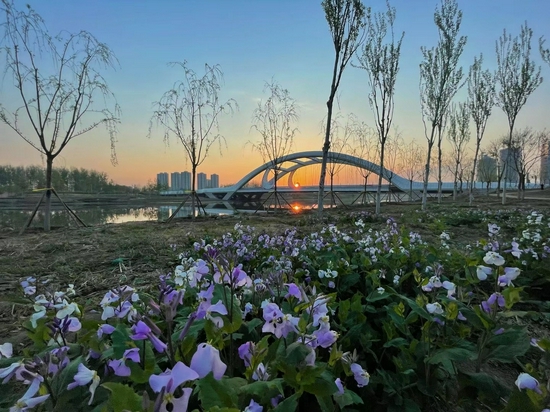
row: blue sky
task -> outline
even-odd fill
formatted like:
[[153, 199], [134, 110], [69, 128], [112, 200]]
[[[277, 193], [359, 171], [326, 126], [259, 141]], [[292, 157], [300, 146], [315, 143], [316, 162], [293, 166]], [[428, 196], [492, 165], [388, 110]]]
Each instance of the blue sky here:
[[[295, 150], [320, 150], [322, 145], [321, 122], [326, 113], [326, 102], [329, 91], [334, 53], [328, 28], [320, 2], [316, 0], [79, 0], [15, 1], [17, 8], [23, 8], [28, 3], [42, 16], [51, 32], [87, 30], [112, 48], [120, 63], [120, 68], [104, 73], [123, 111], [117, 147], [119, 166], [110, 165], [108, 136], [101, 128], [69, 144], [56, 165], [86, 167], [105, 171], [116, 181], [127, 184], [145, 184], [160, 171], [170, 172], [187, 168], [183, 149], [174, 141], [166, 148], [160, 130], [154, 128], [152, 138], [147, 137], [153, 102], [179, 78], [178, 70], [167, 66], [167, 62], [187, 60], [190, 67], [200, 73], [205, 63], [221, 65], [226, 80], [221, 95], [222, 99], [235, 98], [240, 110], [232, 116], [221, 119], [220, 127], [229, 147], [221, 152], [213, 150], [201, 171], [220, 174], [222, 183], [231, 183], [260, 164], [262, 160], [244, 144], [248, 141], [257, 141], [257, 137], [250, 129], [252, 113], [262, 93], [264, 83], [273, 78], [289, 91], [301, 108]], [[525, 20], [534, 31], [534, 55], [542, 67], [543, 77], [549, 78], [530, 98], [518, 118], [518, 127], [550, 128], [550, 67], [541, 61], [538, 51], [538, 37], [550, 37], [550, 0], [458, 0], [459, 6], [464, 13], [462, 31], [469, 39], [460, 63], [467, 70], [475, 55], [483, 52], [487, 68], [495, 69], [495, 42], [505, 28], [515, 36]], [[405, 31], [399, 77], [397, 82], [395, 123], [406, 139], [415, 139], [424, 145], [425, 141], [419, 102], [419, 64], [421, 60], [420, 46], [434, 47], [438, 36], [432, 16], [438, 0], [394, 0], [390, 3], [397, 8], [396, 32]], [[354, 113], [369, 124], [374, 124], [367, 98], [367, 73], [349, 66], [344, 74], [339, 94], [339, 109], [343, 114]], [[41, 160], [39, 154], [1, 124], [0, 164], [38, 164]], [[485, 139], [495, 138], [506, 132], [507, 121], [500, 108], [494, 108]], [[10, 82], [5, 80], [0, 90], [0, 102], [13, 98]], [[364, 0], [364, 4], [376, 10], [384, 10], [385, 0]], [[457, 95], [456, 102], [465, 99], [465, 91]]]

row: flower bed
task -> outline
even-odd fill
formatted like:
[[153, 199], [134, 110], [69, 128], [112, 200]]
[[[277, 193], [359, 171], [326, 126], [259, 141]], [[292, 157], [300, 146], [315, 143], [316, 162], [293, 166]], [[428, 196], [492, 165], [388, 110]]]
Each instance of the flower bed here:
[[[498, 212], [449, 213], [447, 226], [465, 221], [487, 226], [487, 233], [475, 244], [456, 246], [448, 232], [442, 231], [436, 242], [426, 242], [419, 234], [405, 230], [390, 218], [382, 230], [370, 229], [368, 214], [353, 214], [348, 230], [329, 224], [320, 231], [299, 237], [294, 229], [273, 237], [237, 223], [233, 231], [218, 238], [198, 239], [190, 249], [181, 251], [173, 273], [161, 276], [156, 286], [137, 290], [130, 286], [112, 288], [97, 305], [95, 313], [71, 301], [75, 286], [71, 285], [64, 291], [49, 290], [49, 286], [31, 277], [21, 282], [23, 293], [35, 311], [24, 324], [33, 343], [16, 354], [8, 341], [0, 346], [0, 377], [5, 385], [0, 393], [0, 405], [16, 411], [30, 410], [165, 411], [303, 411], [372, 410], [376, 411], [469, 410], [480, 404], [494, 410], [541, 410], [550, 405], [547, 381], [549, 339], [531, 337], [518, 319], [538, 320], [549, 307], [542, 299], [550, 286], [548, 263], [549, 220], [538, 212], [508, 215]], [[510, 364], [518, 374], [513, 389], [488, 372], [484, 366]], [[507, 230], [516, 230], [516, 236], [501, 236], [501, 227], [511, 221]], [[441, 222], [427, 215], [425, 223], [437, 227]]]

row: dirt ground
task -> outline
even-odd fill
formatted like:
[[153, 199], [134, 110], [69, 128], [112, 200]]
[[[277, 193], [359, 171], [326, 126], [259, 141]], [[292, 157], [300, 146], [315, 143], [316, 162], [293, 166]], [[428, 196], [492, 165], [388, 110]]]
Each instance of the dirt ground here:
[[[176, 220], [169, 224], [154, 222], [134, 222], [104, 225], [84, 228], [56, 228], [49, 233], [34, 229], [20, 235], [14, 230], [0, 229], [0, 339], [22, 333], [19, 324], [28, 315], [29, 305], [21, 305], [19, 282], [30, 275], [42, 280], [48, 279], [53, 287], [58, 286], [64, 289], [69, 284], [74, 284], [77, 292], [77, 301], [88, 306], [96, 306], [104, 293], [117, 284], [128, 284], [138, 287], [147, 287], [155, 283], [159, 275], [172, 271], [177, 263], [177, 254], [197, 240], [206, 236], [218, 236], [232, 229], [237, 222], [256, 227], [258, 231], [273, 234], [281, 233], [288, 228], [296, 227], [300, 233], [310, 233], [323, 225], [314, 212], [302, 213], [285, 213], [265, 215], [260, 214], [228, 216], [202, 217], [195, 220], [187, 219]], [[518, 208], [544, 210], [550, 209], [550, 190], [527, 192], [526, 200], [518, 201], [512, 193], [506, 209]], [[388, 216], [398, 218], [420, 209], [420, 204], [382, 204], [382, 216], [373, 223], [383, 225]], [[324, 213], [324, 221], [343, 221], [350, 212], [367, 211], [374, 212], [373, 205], [331, 211]], [[480, 239], [479, 228], [459, 227], [454, 229], [453, 238], [466, 243]], [[429, 210], [455, 210], [459, 208], [469, 208], [466, 195], [455, 202], [447, 198], [441, 206], [431, 202]], [[473, 207], [483, 209], [502, 209], [500, 202], [496, 197], [478, 197]], [[421, 222], [407, 227], [427, 237], [434, 236]]]

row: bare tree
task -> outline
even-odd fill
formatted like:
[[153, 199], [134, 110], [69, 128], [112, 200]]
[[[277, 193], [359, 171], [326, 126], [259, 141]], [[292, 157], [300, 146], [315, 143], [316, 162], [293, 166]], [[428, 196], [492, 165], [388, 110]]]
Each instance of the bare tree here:
[[[524, 200], [526, 185], [526, 181], [529, 175], [540, 162], [541, 157], [543, 156], [542, 145], [548, 138], [548, 134], [546, 131], [540, 132], [536, 132], [529, 128], [525, 128], [514, 132], [510, 147], [512, 154], [510, 157], [512, 160], [514, 169], [518, 172], [518, 199]], [[507, 142], [507, 136], [502, 140]]]
[[271, 94], [265, 101], [260, 101], [253, 115], [253, 123], [252, 127], [260, 134], [261, 138], [258, 142], [252, 144], [253, 149], [260, 153], [265, 163], [269, 163], [274, 175], [273, 179], [273, 183], [275, 202], [275, 208], [281, 205], [277, 191], [277, 185], [281, 166], [276, 163], [277, 159], [291, 153], [292, 148], [295, 136], [298, 130], [294, 125], [298, 120], [298, 111], [296, 103], [287, 89], [283, 89], [280, 85], [273, 81], [266, 83], [264, 89]]
[[[169, 138], [172, 134], [181, 142], [191, 164], [191, 200], [192, 218], [195, 218], [195, 201], [199, 199], [196, 194], [196, 175], [197, 169], [207, 157], [212, 146], [216, 143], [220, 144], [226, 140], [219, 132], [218, 119], [224, 113], [232, 113], [237, 106], [236, 100], [230, 99], [222, 104], [219, 99], [219, 94], [223, 80], [223, 74], [219, 65], [211, 66], [205, 63], [205, 75], [199, 76], [187, 66], [187, 62], [173, 62], [168, 65], [183, 69], [183, 80], [175, 82], [172, 89], [165, 92], [159, 101], [153, 103], [155, 110], [150, 122], [149, 137], [151, 135], [154, 122], [163, 129], [165, 142], [169, 143]], [[172, 219], [187, 200], [187, 197], [168, 220]]]
[[333, 105], [343, 72], [350, 60], [362, 43], [363, 39], [362, 30], [365, 24], [364, 20], [365, 8], [360, 0], [323, 0], [322, 4], [332, 37], [335, 53], [330, 93], [327, 103], [327, 112], [325, 138], [323, 148], [323, 156], [320, 175], [318, 199], [318, 210], [321, 215], [323, 211], [324, 189], [325, 182], [328, 153], [330, 149], [330, 133], [332, 118]]
[[469, 71], [468, 82], [468, 103], [470, 111], [476, 127], [476, 142], [474, 158], [470, 178], [469, 201], [471, 207], [473, 203], [473, 190], [477, 159], [478, 159], [481, 142], [483, 138], [487, 122], [495, 102], [495, 78], [489, 70], [482, 70], [483, 54], [478, 57], [474, 57], [474, 62]]
[[[396, 80], [399, 69], [399, 62], [401, 46], [404, 34], [396, 41], [394, 34], [394, 24], [396, 16], [396, 9], [390, 5], [387, 0], [387, 9], [385, 13], [380, 12], [372, 14], [369, 9], [367, 15], [366, 33], [367, 37], [362, 54], [359, 58], [359, 67], [367, 72], [370, 90], [369, 96], [369, 102], [375, 118], [380, 154], [380, 168], [384, 167], [386, 141], [391, 129], [394, 112], [394, 97]], [[382, 173], [378, 178], [378, 185], [376, 197], [376, 214], [380, 214], [381, 197]]]
[[[18, 95], [17, 108], [11, 113], [7, 106], [0, 105], [0, 119], [26, 142], [44, 156], [46, 161], [46, 174], [44, 230], [50, 231], [52, 183], [52, 170], [54, 161], [71, 140], [86, 134], [101, 125], [106, 127], [111, 140], [111, 160], [116, 165], [115, 142], [120, 113], [114, 97], [101, 73], [104, 68], [115, 67], [117, 61], [112, 51], [86, 30], [74, 34], [63, 32], [55, 36], [50, 35], [42, 18], [28, 5], [26, 11], [17, 11], [10, 0], [0, 0], [6, 16], [2, 41], [6, 62], [6, 73], [10, 75]], [[114, 101], [112, 111], [106, 107], [109, 100]]]
[[[379, 157], [377, 149], [377, 136], [375, 136], [375, 131], [364, 122], [360, 122], [353, 114], [353, 118], [352, 122], [354, 129], [354, 137], [352, 153], [356, 157], [370, 161]], [[354, 203], [361, 198], [361, 203], [368, 203], [368, 193], [367, 189], [368, 185], [368, 180], [373, 172], [367, 169], [359, 168], [359, 172], [363, 180], [364, 189], [352, 203]]]
[[423, 154], [421, 146], [414, 140], [412, 140], [403, 147], [402, 154], [399, 160], [399, 169], [401, 174], [409, 180], [409, 201], [414, 201], [413, 192], [413, 182], [417, 179], [422, 178], [422, 158]]
[[388, 136], [386, 143], [386, 156], [385, 167], [388, 173], [388, 190], [387, 203], [391, 200], [393, 180], [393, 176], [397, 174], [399, 165], [399, 160], [402, 155], [403, 148], [404, 144], [403, 139], [401, 133], [398, 128], [394, 126], [392, 135]]
[[427, 190], [430, 171], [431, 152], [434, 144], [437, 130], [441, 141], [443, 122], [450, 103], [459, 88], [463, 75], [462, 68], [457, 67], [459, 59], [462, 53], [467, 40], [465, 36], [458, 37], [462, 18], [462, 13], [458, 8], [456, 0], [442, 0], [441, 8], [436, 8], [434, 20], [439, 32], [439, 44], [434, 48], [428, 49], [422, 46], [423, 61], [420, 65], [420, 91], [423, 123], [428, 144], [424, 177], [424, 185], [422, 203], [422, 209], [426, 209], [427, 197]]
[[[327, 166], [327, 171], [329, 175], [330, 183], [330, 196], [331, 208], [336, 204], [336, 198], [343, 204], [343, 203], [334, 190], [334, 177], [342, 170], [345, 165], [338, 162], [340, 155], [349, 153], [351, 149], [351, 143], [354, 138], [354, 134], [356, 131], [356, 127], [355, 123], [356, 119], [354, 115], [350, 114], [347, 119], [345, 124], [342, 123], [340, 114], [336, 114], [332, 119], [331, 130], [331, 155], [332, 161]], [[324, 124], [322, 132], [325, 133], [325, 127]]]
[[[497, 67], [496, 80], [499, 85], [499, 89], [497, 93], [497, 105], [502, 108], [508, 118], [509, 130], [508, 141], [506, 142], [508, 158], [503, 166], [504, 170], [510, 163], [510, 158], [513, 132], [516, 119], [521, 109], [526, 103], [528, 98], [538, 87], [542, 83], [541, 70], [531, 58], [531, 46], [532, 30], [525, 23], [521, 28], [521, 34], [514, 38], [504, 30], [503, 34], [496, 43]], [[506, 184], [508, 173], [504, 171], [504, 184], [502, 200], [502, 204], [506, 204]]]
[[451, 108], [449, 118], [449, 128], [447, 134], [447, 139], [451, 144], [452, 150], [451, 154], [453, 163], [452, 173], [454, 177], [453, 194], [453, 200], [456, 200], [459, 180], [462, 180], [462, 176], [464, 168], [463, 162], [464, 160], [466, 146], [470, 139], [470, 132], [469, 128], [470, 116], [470, 111], [467, 103], [459, 103], [458, 106], [452, 105]]

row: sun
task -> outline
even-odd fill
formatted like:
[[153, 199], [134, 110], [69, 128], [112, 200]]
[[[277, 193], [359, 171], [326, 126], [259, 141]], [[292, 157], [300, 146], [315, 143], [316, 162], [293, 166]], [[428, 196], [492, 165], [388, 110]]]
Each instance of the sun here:
[[300, 185], [297, 181], [295, 184], [294, 182], [294, 187], [297, 188], [301, 187], [300, 186]]

